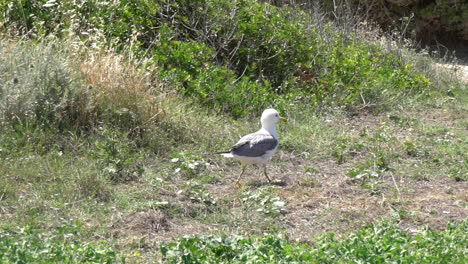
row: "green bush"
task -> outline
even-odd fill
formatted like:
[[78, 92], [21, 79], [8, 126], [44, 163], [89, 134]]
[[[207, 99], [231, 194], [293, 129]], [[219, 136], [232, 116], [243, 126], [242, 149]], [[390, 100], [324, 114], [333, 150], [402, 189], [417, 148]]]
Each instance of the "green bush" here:
[[0, 2], [0, 22], [4, 22], [4, 29], [18, 35], [25, 35], [34, 38], [46, 36], [50, 34], [62, 37], [69, 35], [77, 35], [92, 42], [97, 39], [100, 40], [106, 39], [112, 43], [117, 44], [121, 47], [129, 42], [141, 32], [146, 32], [140, 39], [141, 43], [148, 43], [153, 40], [157, 32], [152, 33], [154, 28], [157, 24], [157, 19], [151, 19], [159, 6], [156, 2], [146, 1], [114, 1], [101, 2], [103, 1], [69, 0], [60, 1], [52, 0], [39, 0], [35, 1], [27, 0], [21, 0], [17, 1], [4, 1]]
[[275, 88], [293, 73], [297, 64], [309, 62], [313, 55], [310, 51], [315, 47], [312, 36], [316, 36], [315, 32], [307, 27], [306, 20], [300, 17], [307, 16], [296, 9], [280, 8], [266, 4], [260, 4], [255, 1], [247, 0], [235, 1], [213, 0], [205, 0], [189, 1], [170, 1], [161, 9], [160, 18], [171, 17], [167, 24], [173, 25], [177, 40], [188, 39], [210, 46], [216, 51], [212, 56], [217, 64], [223, 64], [235, 71], [237, 76], [244, 75], [257, 79], [268, 80]]
[[[292, 103], [311, 105], [343, 106], [351, 110], [364, 107], [376, 109], [389, 107], [406, 96], [418, 94], [426, 90], [430, 86], [430, 81], [409, 64], [405, 65], [395, 56], [385, 52], [379, 47], [360, 40], [358, 36], [351, 34], [345, 35], [334, 27], [326, 24], [318, 24], [320, 31], [312, 28], [313, 18], [297, 9], [280, 8], [247, 0], [232, 2], [209, 0], [169, 2], [159, 15], [166, 25], [162, 27], [160, 40], [156, 47], [155, 59], [171, 77], [176, 77], [177, 81], [173, 86], [179, 85], [184, 94], [195, 97], [198, 101], [211, 108], [220, 109], [237, 117], [253, 112], [260, 112], [264, 107], [273, 105], [281, 109]], [[245, 89], [247, 85], [254, 89]], [[239, 99], [245, 103], [239, 105]]]
[[167, 1], [114, 1], [104, 4], [97, 1], [43, 1], [35, 2], [21, 1], [0, 5], [0, 9], [6, 14], [3, 18], [6, 28], [14, 28], [23, 33], [25, 28], [41, 35], [71, 33], [92, 45], [111, 45], [119, 50], [128, 49], [135, 55], [149, 57], [168, 86], [179, 91], [188, 98], [209, 108], [239, 117], [260, 112], [266, 107], [286, 108], [291, 104], [299, 104], [309, 108], [319, 106], [343, 107], [349, 110], [367, 108], [380, 110], [390, 107], [403, 98], [423, 93], [430, 87], [430, 81], [412, 65], [403, 63], [399, 58], [377, 46], [363, 40], [353, 32], [345, 32], [332, 24], [317, 20], [314, 15], [288, 7], [277, 7], [252, 0], [229, 1], [225, 0]]

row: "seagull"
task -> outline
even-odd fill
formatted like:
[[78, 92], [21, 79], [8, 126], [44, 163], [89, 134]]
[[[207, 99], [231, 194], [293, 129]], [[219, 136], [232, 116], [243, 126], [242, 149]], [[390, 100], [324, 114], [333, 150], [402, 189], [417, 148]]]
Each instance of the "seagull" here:
[[256, 132], [244, 136], [228, 151], [216, 153], [228, 158], [233, 158], [240, 161], [243, 166], [241, 172], [236, 181], [236, 186], [241, 186], [239, 182], [244, 172], [247, 165], [262, 165], [264, 169], [264, 174], [269, 182], [271, 182], [271, 178], [267, 174], [266, 164], [271, 158], [278, 148], [279, 142], [276, 126], [277, 122], [280, 121], [287, 122], [287, 119], [280, 116], [278, 112], [274, 109], [267, 109], [263, 111], [261, 118], [261, 129]]

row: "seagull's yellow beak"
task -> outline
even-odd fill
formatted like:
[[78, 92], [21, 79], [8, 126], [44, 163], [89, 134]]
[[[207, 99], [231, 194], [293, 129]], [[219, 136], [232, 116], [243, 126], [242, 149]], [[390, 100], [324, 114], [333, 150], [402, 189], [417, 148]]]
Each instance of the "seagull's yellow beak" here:
[[284, 122], [288, 122], [288, 120], [286, 118], [282, 117], [280, 117], [280, 120]]

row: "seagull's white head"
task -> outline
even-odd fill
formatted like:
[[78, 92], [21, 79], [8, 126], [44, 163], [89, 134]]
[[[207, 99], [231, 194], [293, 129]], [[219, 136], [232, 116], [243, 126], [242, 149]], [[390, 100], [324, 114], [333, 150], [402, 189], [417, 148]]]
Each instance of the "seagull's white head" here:
[[271, 127], [273, 126], [279, 121], [287, 122], [287, 119], [280, 116], [278, 112], [274, 109], [267, 109], [265, 110], [264, 110], [261, 117], [261, 121], [262, 127]]

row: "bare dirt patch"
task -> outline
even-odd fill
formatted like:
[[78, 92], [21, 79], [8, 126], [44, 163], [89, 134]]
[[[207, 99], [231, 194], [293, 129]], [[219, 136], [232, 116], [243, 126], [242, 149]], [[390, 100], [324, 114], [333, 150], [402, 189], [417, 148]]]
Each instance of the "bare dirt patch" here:
[[149, 210], [145, 212], [140, 212], [131, 214], [127, 216], [125, 221], [124, 228], [128, 232], [138, 234], [155, 234], [169, 231], [170, 227], [170, 223], [168, 217], [163, 213], [159, 211], [153, 210]]

